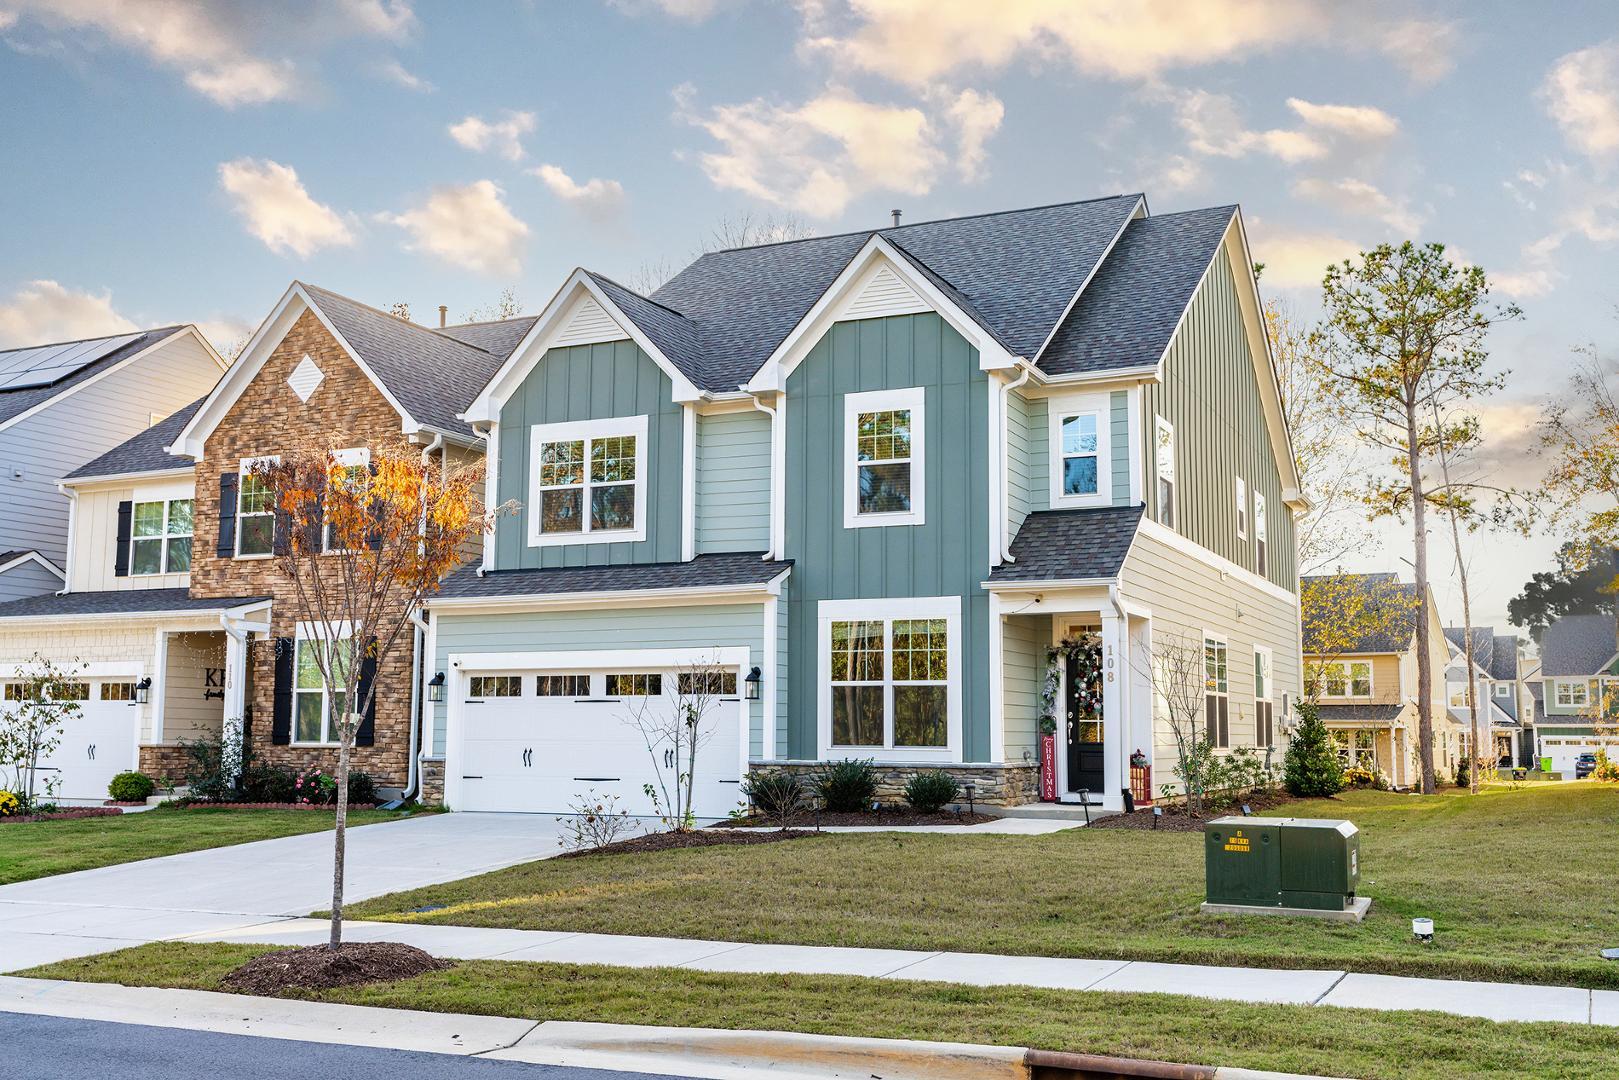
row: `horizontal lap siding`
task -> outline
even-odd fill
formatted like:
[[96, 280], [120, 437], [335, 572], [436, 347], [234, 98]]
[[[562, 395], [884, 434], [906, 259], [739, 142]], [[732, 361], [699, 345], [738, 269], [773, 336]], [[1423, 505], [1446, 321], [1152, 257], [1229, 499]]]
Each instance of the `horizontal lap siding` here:
[[698, 417], [696, 546], [698, 552], [764, 551], [769, 547], [771, 440], [769, 416], [756, 410]]
[[[763, 604], [728, 605], [488, 614], [473, 616], [438, 615], [434, 670], [450, 671], [449, 656], [459, 653], [601, 651], [604, 665], [611, 664], [613, 654], [623, 650], [747, 647], [750, 652], [750, 666], [763, 666]], [[750, 755], [758, 756], [762, 745], [762, 710], [758, 702], [750, 705]], [[434, 706], [433, 754], [442, 756], [445, 752], [444, 703]]]
[[1026, 761], [1034, 763], [1038, 761], [1037, 736], [1041, 689], [1045, 672], [1045, 652], [1051, 643], [1051, 616], [1012, 615], [1005, 618], [1003, 629], [1004, 711], [1006, 761], [1014, 764]]
[[61, 590], [63, 584], [60, 578], [35, 561], [30, 560], [0, 574], [0, 602], [43, 595]]
[[1035, 432], [1029, 425], [1028, 404], [1020, 394], [1013, 391], [1006, 394], [1007, 498], [1009, 517], [1009, 535], [1014, 537], [1032, 507], [1030, 491], [1031, 479], [1030, 444], [1037, 439], [1044, 439], [1044, 431]]
[[1132, 504], [1130, 488], [1130, 464], [1129, 391], [1113, 391], [1110, 396], [1110, 425], [1111, 503], [1116, 506], [1127, 506]]

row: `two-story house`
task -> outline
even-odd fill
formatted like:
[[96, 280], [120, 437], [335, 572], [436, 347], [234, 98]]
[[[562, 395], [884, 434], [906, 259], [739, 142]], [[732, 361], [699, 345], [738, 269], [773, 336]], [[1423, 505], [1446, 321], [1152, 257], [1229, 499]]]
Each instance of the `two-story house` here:
[[[1417, 619], [1423, 608], [1416, 585], [1400, 582], [1394, 573], [1338, 575], [1320, 591], [1325, 603], [1341, 604], [1346, 611], [1314, 613], [1306, 623], [1303, 642], [1305, 690], [1317, 703], [1320, 717], [1337, 744], [1344, 768], [1359, 767], [1384, 775], [1395, 788], [1417, 786], [1420, 776]], [[1435, 773], [1452, 778], [1463, 747], [1460, 729], [1447, 707], [1446, 669], [1450, 656], [1448, 642], [1430, 589], [1427, 598], [1427, 643], [1432, 683], [1429, 702]], [[1319, 579], [1305, 578], [1306, 589]], [[1374, 605], [1361, 598], [1373, 595]]]
[[[294, 768], [333, 768], [336, 758], [330, 696], [297, 660], [318, 632], [298, 618], [291, 586], [277, 566], [278, 532], [272, 500], [249, 476], [253, 462], [297, 446], [324, 445], [337, 436], [358, 463], [377, 445], [414, 442], [430, 463], [481, 454], [480, 440], [456, 414], [466, 408], [532, 320], [428, 330], [325, 290], [294, 282], [222, 379], [211, 379], [175, 414], [72, 471], [62, 482], [73, 499], [65, 592], [0, 604], [0, 677], [37, 652], [75, 669], [82, 678], [82, 711], [49, 761], [61, 798], [102, 799], [111, 774], [136, 766], [157, 777], [177, 778], [184, 770], [183, 744], [239, 726], [259, 760]], [[354, 762], [387, 788], [410, 791], [416, 784], [418, 709], [413, 654], [405, 649], [379, 670], [375, 705], [360, 729]]]
[[0, 350], [0, 516], [0, 602], [56, 592], [64, 588], [69, 541], [70, 502], [59, 486], [65, 475], [194, 401], [214, 384], [227, 365], [194, 325], [179, 325], [80, 340]]
[[1301, 675], [1293, 510], [1302, 503], [1240, 214], [1234, 206], [1151, 217], [1143, 197], [1131, 195], [707, 253], [648, 297], [585, 270], [574, 272], [462, 416], [488, 442], [488, 500], [520, 505], [487, 539], [481, 566], [456, 573], [433, 600], [424, 655], [426, 777], [442, 775], [446, 802], [457, 809], [564, 811], [586, 790], [616, 794], [631, 812], [647, 812], [654, 763], [628, 712], [673, 694], [697, 664], [721, 700], [697, 765], [697, 813], [725, 814], [749, 770], [808, 769], [837, 758], [875, 759], [890, 790], [915, 769], [943, 768], [972, 784], [981, 803], [1035, 799], [1040, 719], [1049, 710], [1060, 722], [1056, 768], [1061, 796], [1117, 808], [1137, 749], [1172, 783], [1172, 741], [1153, 690], [1153, 650], [1177, 643], [1200, 657], [1208, 734], [1218, 747], [1276, 747]]
[[1534, 725], [1535, 754], [1554, 771], [1572, 777], [1579, 754], [1604, 751], [1612, 758], [1619, 758], [1619, 627], [1612, 612], [1561, 616], [1548, 626], [1541, 639], [1539, 670], [1531, 677], [1536, 689]]
[[1449, 646], [1449, 662], [1445, 670], [1447, 702], [1453, 721], [1461, 727], [1464, 749], [1471, 745], [1472, 713], [1468, 705], [1469, 663], [1477, 696], [1483, 749], [1478, 757], [1489, 765], [1528, 767], [1532, 748], [1525, 737], [1525, 727], [1520, 718], [1526, 715], [1524, 703], [1529, 698], [1526, 686], [1519, 678], [1518, 638], [1496, 633], [1493, 627], [1474, 627], [1471, 646], [1464, 660], [1465, 627], [1446, 627], [1445, 633]]

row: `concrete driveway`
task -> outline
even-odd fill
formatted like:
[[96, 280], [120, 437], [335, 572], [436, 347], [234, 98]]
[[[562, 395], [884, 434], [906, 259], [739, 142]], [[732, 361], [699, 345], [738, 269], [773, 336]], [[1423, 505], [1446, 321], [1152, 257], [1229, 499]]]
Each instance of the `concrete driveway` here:
[[[330, 904], [332, 833], [327, 831], [186, 853], [0, 886], [0, 972], [147, 942], [257, 925], [308, 914]], [[354, 828], [347, 835], [346, 899], [352, 901], [469, 876], [558, 854], [560, 827], [552, 815], [454, 813], [433, 815]]]

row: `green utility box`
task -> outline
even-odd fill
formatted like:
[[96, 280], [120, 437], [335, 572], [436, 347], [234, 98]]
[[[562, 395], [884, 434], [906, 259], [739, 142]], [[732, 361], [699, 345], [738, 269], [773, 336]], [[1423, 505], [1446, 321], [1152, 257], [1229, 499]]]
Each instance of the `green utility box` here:
[[1360, 870], [1358, 829], [1352, 822], [1321, 819], [1226, 817], [1209, 822], [1205, 828], [1206, 894], [1205, 910], [1219, 913], [1252, 912], [1283, 914], [1310, 914], [1360, 921], [1370, 901], [1357, 895]]

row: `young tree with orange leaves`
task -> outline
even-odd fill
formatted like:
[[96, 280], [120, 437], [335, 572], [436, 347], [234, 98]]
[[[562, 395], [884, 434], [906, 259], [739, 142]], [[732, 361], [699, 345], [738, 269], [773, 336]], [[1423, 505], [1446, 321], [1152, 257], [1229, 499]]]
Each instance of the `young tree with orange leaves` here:
[[375, 680], [369, 677], [411, 634], [416, 614], [444, 577], [463, 561], [467, 547], [491, 527], [494, 514], [482, 505], [482, 469], [474, 466], [448, 467], [406, 444], [358, 450], [338, 448], [353, 444], [339, 436], [327, 443], [302, 446], [253, 468], [254, 476], [275, 495], [278, 563], [294, 591], [297, 618], [325, 631], [294, 659], [299, 678], [318, 675], [333, 704], [329, 723], [338, 740], [338, 753], [330, 948], [341, 945], [349, 773], [356, 733], [376, 694]]

